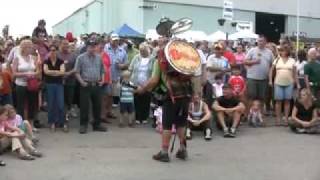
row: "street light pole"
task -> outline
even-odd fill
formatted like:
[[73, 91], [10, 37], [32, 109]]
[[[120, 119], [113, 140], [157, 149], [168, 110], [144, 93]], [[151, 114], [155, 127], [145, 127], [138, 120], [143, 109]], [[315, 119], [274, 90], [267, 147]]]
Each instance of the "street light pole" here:
[[299, 45], [300, 37], [299, 38], [300, 32], [300, 0], [297, 0], [297, 4], [296, 2], [297, 6], [297, 30], [296, 45], [296, 58], [298, 58]]

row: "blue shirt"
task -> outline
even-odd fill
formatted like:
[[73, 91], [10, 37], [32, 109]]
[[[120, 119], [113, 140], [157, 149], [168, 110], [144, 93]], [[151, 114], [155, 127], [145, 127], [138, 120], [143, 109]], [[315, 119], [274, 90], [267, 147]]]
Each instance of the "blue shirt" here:
[[127, 54], [125, 50], [122, 48], [118, 47], [117, 49], [113, 49], [110, 44], [106, 44], [104, 50], [109, 56], [111, 61], [111, 77], [112, 81], [117, 81], [120, 79], [121, 71], [118, 67], [117, 65], [120, 64], [126, 64], [128, 60]]

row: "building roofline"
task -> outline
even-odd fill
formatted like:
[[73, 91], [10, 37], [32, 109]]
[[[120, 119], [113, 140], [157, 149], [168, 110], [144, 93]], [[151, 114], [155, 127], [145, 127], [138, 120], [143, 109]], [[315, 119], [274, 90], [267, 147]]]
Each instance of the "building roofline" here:
[[81, 7], [68, 16], [64, 18], [57, 23], [52, 26], [53, 29], [54, 27], [59, 25], [65, 21], [66, 20], [73, 16], [82, 10], [97, 2], [100, 2], [96, 0], [94, 0], [88, 3], [82, 7]]

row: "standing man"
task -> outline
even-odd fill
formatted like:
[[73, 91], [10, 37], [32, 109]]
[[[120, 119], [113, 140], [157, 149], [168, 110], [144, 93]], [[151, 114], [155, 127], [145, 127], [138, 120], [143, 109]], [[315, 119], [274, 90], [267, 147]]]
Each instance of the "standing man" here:
[[101, 112], [101, 98], [102, 100], [101, 91], [101, 87], [104, 81], [104, 73], [105, 73], [101, 58], [97, 53], [96, 55], [96, 50], [97, 42], [94, 40], [89, 40], [87, 43], [87, 51], [79, 56], [77, 59], [75, 69], [76, 67], [76, 77], [81, 85], [80, 90], [80, 127], [79, 134], [86, 134], [88, 126], [89, 120], [89, 105], [91, 101], [94, 120], [92, 124], [94, 131], [106, 132], [108, 130], [101, 125], [101, 120], [100, 116]]
[[265, 104], [262, 102], [264, 102], [268, 87], [268, 76], [269, 72], [273, 59], [273, 55], [272, 51], [266, 48], [266, 44], [267, 42], [265, 37], [261, 35], [260, 35], [258, 39], [258, 46], [250, 50], [247, 55], [244, 63], [247, 67], [247, 87], [248, 91], [249, 105], [251, 104], [252, 100], [256, 99], [260, 101], [260, 104]]
[[198, 89], [198, 87], [192, 87], [191, 79], [185, 79], [181, 78], [179, 74], [175, 73], [167, 73], [165, 69], [159, 65], [161, 62], [165, 61], [163, 54], [163, 49], [160, 49], [158, 55], [158, 60], [154, 64], [152, 75], [148, 82], [143, 86], [138, 88], [137, 93], [141, 94], [145, 92], [145, 91], [149, 91], [156, 87], [156, 86], [163, 87], [165, 92], [167, 93], [167, 98], [163, 100], [163, 120], [162, 147], [161, 151], [153, 156], [153, 160], [164, 162], [169, 162], [170, 160], [168, 153], [169, 146], [171, 138], [171, 131], [173, 123], [177, 129], [177, 134], [180, 140], [180, 147], [176, 154], [176, 157], [183, 160], [186, 160], [188, 156], [186, 146], [186, 139], [185, 134], [187, 122], [188, 113], [189, 109], [189, 105], [193, 91], [193, 89]]
[[128, 64], [127, 63], [128, 59], [126, 51], [122, 48], [119, 47], [119, 43], [120, 39], [119, 35], [115, 34], [112, 34], [110, 38], [111, 38], [111, 40], [110, 44], [106, 44], [104, 50], [109, 56], [111, 60], [111, 65], [112, 87], [113, 103], [113, 107], [117, 107], [119, 103], [120, 98], [120, 79], [121, 71], [126, 69], [128, 68]]
[[319, 77], [320, 71], [320, 63], [318, 62], [317, 61], [317, 52], [316, 48], [311, 48], [308, 52], [308, 56], [309, 62], [305, 65], [304, 70], [306, 87], [313, 95], [317, 100], [318, 102], [320, 99], [320, 75]]

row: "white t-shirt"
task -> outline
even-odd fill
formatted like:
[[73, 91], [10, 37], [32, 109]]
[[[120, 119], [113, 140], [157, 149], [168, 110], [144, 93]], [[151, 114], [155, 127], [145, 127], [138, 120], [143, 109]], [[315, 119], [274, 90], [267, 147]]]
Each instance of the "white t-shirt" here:
[[[222, 57], [217, 58], [215, 54], [209, 56], [207, 61], [206, 64], [207, 69], [209, 67], [223, 69], [230, 69], [230, 65], [225, 57], [221, 56]], [[215, 72], [207, 71], [207, 79], [212, 85], [215, 81], [215, 76], [222, 72]]]
[[159, 123], [162, 123], [162, 107], [158, 107], [154, 112], [154, 116], [156, 117], [157, 121], [159, 121]]
[[303, 77], [304, 75], [304, 67], [307, 63], [307, 61], [302, 61], [301, 63], [298, 61], [297, 60], [295, 65], [297, 69], [297, 74], [298, 72], [299, 77]]
[[214, 89], [215, 94], [213, 95], [217, 98], [223, 96], [223, 88], [224, 84], [223, 83], [219, 85], [220, 84], [214, 83], [212, 85]]

